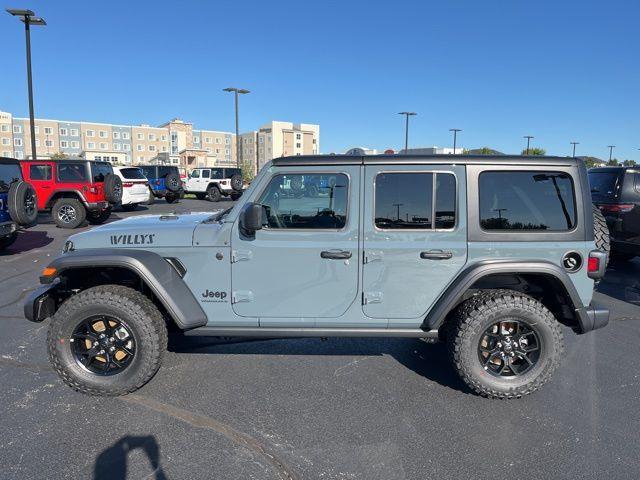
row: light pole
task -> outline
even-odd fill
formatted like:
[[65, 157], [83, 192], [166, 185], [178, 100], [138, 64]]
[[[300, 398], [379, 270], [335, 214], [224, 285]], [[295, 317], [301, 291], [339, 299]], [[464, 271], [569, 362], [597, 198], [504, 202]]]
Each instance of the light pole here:
[[453, 132], [453, 153], [455, 156], [456, 152], [457, 133], [458, 132], [463, 131], [460, 129], [452, 128], [454, 129], [449, 129], [450, 132]]
[[573, 152], [572, 157], [575, 158], [576, 149], [576, 145], [580, 143], [578, 142], [569, 142], [572, 144], [573, 148]]
[[408, 137], [409, 121], [409, 117], [417, 115], [417, 114], [418, 113], [405, 111], [406, 112], [400, 112], [397, 114], [401, 115], [405, 115], [406, 119], [405, 128], [405, 154], [408, 154]]
[[527, 139], [526, 155], [529, 155], [530, 145], [530, 140], [534, 138], [534, 136], [527, 135], [527, 136], [522, 137]]
[[31, 57], [30, 25], [45, 26], [46, 24], [45, 20], [39, 17], [35, 17], [35, 13], [31, 10], [13, 9], [7, 9], [6, 11], [12, 15], [19, 18], [25, 25], [26, 47], [27, 73], [29, 106], [31, 144], [31, 153], [32, 159], [37, 160], [35, 136], [35, 122], [34, 117], [33, 94], [32, 78]]
[[238, 94], [247, 94], [251, 92], [245, 89], [241, 89], [233, 87], [229, 87], [222, 90], [224, 91], [229, 92], [234, 92], [235, 106], [235, 123], [236, 143], [237, 167], [242, 169], [242, 152], [240, 139], [239, 132], [239, 126], [238, 103]]
[[612, 160], [612, 152], [614, 147], [615, 149], [615, 145], [609, 145], [608, 147], [610, 151], [609, 152], [609, 162], [613, 161]]

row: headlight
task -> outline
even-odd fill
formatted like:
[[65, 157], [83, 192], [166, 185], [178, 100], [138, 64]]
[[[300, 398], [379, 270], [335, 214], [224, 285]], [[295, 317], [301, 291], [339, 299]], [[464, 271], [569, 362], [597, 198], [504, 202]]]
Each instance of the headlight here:
[[74, 245], [72, 241], [68, 240], [67, 240], [64, 245], [62, 252], [64, 254], [74, 250]]

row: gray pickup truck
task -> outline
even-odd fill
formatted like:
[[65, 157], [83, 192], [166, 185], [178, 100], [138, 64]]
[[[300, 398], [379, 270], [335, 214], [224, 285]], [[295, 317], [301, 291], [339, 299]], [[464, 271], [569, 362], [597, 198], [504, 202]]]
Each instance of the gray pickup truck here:
[[504, 156], [302, 156], [279, 158], [266, 165], [234, 207], [222, 212], [133, 217], [70, 236], [63, 253], [42, 272], [41, 286], [25, 304], [25, 316], [36, 323], [50, 318], [48, 346], [51, 363], [65, 382], [78, 391], [95, 395], [119, 395], [134, 391], [150, 380], [159, 368], [167, 342], [168, 326], [186, 335], [290, 337], [316, 336], [409, 337], [448, 342], [453, 367], [472, 390], [490, 398], [517, 398], [535, 391], [551, 377], [563, 358], [563, 326], [583, 334], [607, 325], [610, 312], [591, 304], [594, 282], [603, 277], [607, 260], [606, 225], [592, 205], [586, 169], [581, 161], [569, 158]]

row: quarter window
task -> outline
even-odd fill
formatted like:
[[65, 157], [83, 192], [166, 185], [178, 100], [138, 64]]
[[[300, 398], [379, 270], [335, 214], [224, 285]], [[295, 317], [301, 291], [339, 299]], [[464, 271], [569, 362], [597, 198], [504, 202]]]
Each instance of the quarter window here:
[[31, 180], [51, 180], [51, 165], [31, 165], [29, 173]]
[[87, 182], [87, 175], [86, 169], [84, 164], [76, 163], [67, 163], [65, 164], [59, 164], [57, 169], [58, 181], [63, 182]]
[[576, 213], [574, 187], [570, 177], [567, 173], [548, 171], [537, 171], [499, 172], [483, 172], [479, 178], [480, 210], [480, 225], [484, 230], [499, 231], [565, 231], [573, 229], [576, 225]]
[[266, 226], [271, 229], [298, 229], [337, 230], [341, 229], [346, 225], [349, 182], [347, 175], [339, 174], [326, 174], [306, 175], [296, 174], [278, 175], [273, 178], [261, 196], [259, 202], [265, 207], [266, 215]]

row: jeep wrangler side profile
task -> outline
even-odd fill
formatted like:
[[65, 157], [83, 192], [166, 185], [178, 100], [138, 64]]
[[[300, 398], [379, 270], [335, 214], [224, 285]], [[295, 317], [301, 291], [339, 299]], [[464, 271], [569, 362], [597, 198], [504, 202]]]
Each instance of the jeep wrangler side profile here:
[[[167, 323], [188, 335], [284, 337], [375, 336], [407, 337], [447, 341], [453, 365], [466, 384], [477, 393], [491, 398], [515, 398], [531, 393], [549, 380], [563, 357], [563, 325], [581, 334], [606, 326], [610, 312], [591, 303], [594, 282], [604, 275], [607, 256], [594, 242], [594, 216], [586, 169], [579, 159], [549, 157], [433, 156], [376, 156], [302, 156], [279, 158], [266, 165], [234, 207], [216, 214], [200, 213], [126, 219], [70, 237], [62, 255], [42, 271], [41, 286], [25, 303], [25, 316], [36, 323], [50, 317], [48, 344], [50, 362], [66, 384], [81, 392], [96, 395], [118, 395], [132, 392], [147, 382], [158, 370], [167, 343]], [[317, 186], [312, 195], [289, 194], [306, 186]]]
[[52, 219], [58, 227], [71, 229], [79, 227], [86, 220], [91, 224], [98, 225], [103, 223], [109, 218], [113, 206], [121, 201], [122, 193], [122, 183], [119, 177], [114, 175], [112, 165], [107, 162], [78, 159], [66, 159], [62, 160], [25, 160], [20, 162], [24, 178], [35, 187], [38, 201], [38, 211], [51, 211]]
[[243, 187], [243, 181], [241, 169], [237, 168], [218, 168], [196, 168], [191, 171], [185, 186], [185, 192], [193, 194], [201, 201], [208, 197], [210, 201], [215, 202], [220, 201], [223, 196], [229, 196], [232, 200], [236, 200], [240, 197]]

